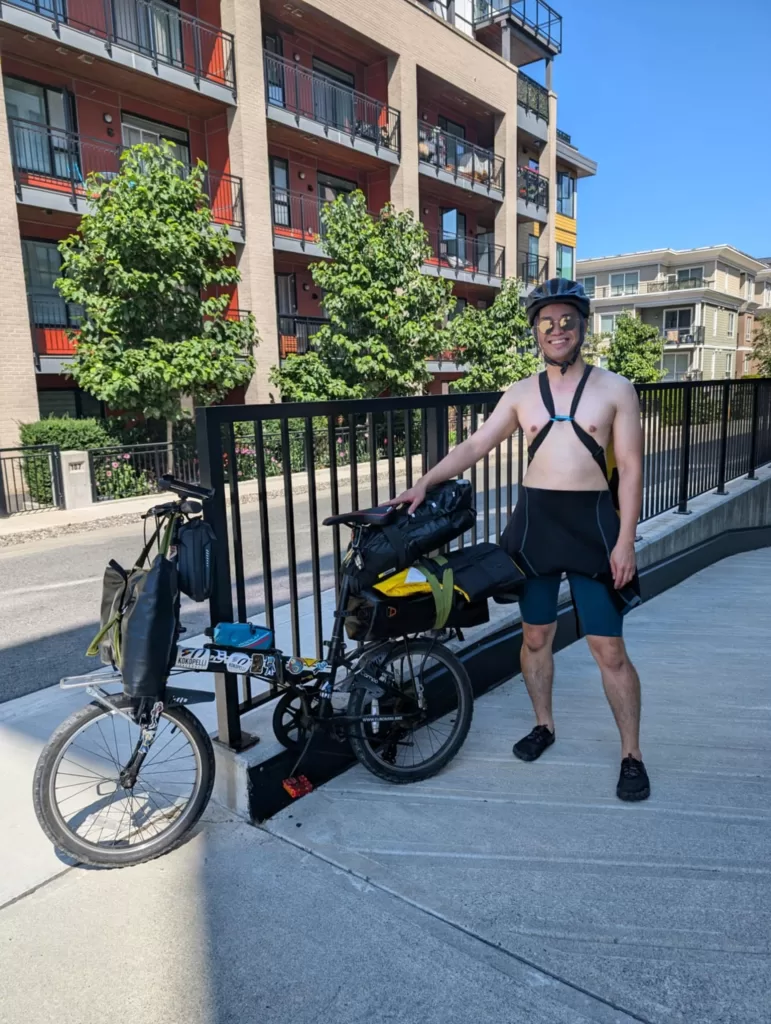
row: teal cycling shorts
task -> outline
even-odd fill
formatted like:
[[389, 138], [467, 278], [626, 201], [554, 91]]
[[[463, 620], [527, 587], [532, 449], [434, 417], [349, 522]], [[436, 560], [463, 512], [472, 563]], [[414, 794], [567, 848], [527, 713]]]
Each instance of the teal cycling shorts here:
[[[575, 573], [567, 573], [583, 635], [592, 636], [621, 637], [623, 630], [623, 618], [604, 581]], [[520, 597], [520, 609], [523, 622], [529, 625], [549, 625], [557, 620], [558, 597], [561, 580], [559, 574], [526, 579]]]

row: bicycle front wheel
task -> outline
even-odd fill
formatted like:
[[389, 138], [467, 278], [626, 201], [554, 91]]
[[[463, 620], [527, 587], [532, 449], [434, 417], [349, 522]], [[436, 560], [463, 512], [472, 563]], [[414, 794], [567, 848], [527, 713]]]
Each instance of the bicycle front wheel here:
[[[214, 756], [211, 740], [199, 720], [184, 707], [169, 706], [161, 713], [155, 738], [134, 781], [127, 781], [124, 772], [140, 742], [141, 728], [127, 717], [96, 702], [81, 709], [59, 726], [40, 755], [33, 780], [33, 802], [40, 826], [54, 845], [81, 863], [104, 867], [130, 866], [156, 858], [178, 846], [203, 813], [211, 794], [214, 778]], [[132, 699], [117, 695], [112, 702], [123, 711], [131, 709]]]
[[[366, 689], [358, 688], [351, 693], [347, 714], [353, 718], [365, 715], [368, 720], [350, 722], [349, 741], [357, 759], [375, 775], [395, 783], [408, 783], [427, 779], [438, 773], [459, 751], [469, 731], [473, 713], [473, 691], [468, 674], [460, 661], [438, 641], [425, 639], [409, 640], [404, 638], [363, 662], [370, 665], [376, 658], [378, 680], [389, 689], [385, 696], [374, 698]], [[405, 715], [407, 719], [401, 722], [388, 721], [388, 716]]]

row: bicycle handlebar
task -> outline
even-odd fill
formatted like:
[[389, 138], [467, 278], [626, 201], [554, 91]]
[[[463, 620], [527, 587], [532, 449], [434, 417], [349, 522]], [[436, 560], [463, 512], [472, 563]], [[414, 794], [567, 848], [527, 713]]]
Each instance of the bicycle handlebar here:
[[164, 491], [171, 491], [182, 497], [194, 498], [205, 501], [213, 499], [215, 493], [214, 489], [204, 487], [181, 481], [175, 478], [170, 474], [165, 474], [158, 479], [159, 490]]

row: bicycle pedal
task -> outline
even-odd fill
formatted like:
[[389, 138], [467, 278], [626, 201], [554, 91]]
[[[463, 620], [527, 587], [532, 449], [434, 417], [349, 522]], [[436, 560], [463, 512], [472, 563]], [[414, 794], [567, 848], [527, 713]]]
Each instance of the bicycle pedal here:
[[296, 799], [309, 793], [314, 789], [312, 784], [305, 775], [300, 775], [287, 778], [283, 781], [282, 786], [292, 799]]

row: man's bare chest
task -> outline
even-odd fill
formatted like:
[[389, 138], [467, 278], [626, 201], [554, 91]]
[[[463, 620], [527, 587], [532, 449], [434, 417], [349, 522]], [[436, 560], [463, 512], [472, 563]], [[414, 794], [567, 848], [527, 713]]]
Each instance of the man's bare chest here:
[[[593, 388], [587, 387], [582, 395], [575, 413], [575, 422], [605, 447], [611, 434], [615, 410], [615, 406], [603, 388]], [[534, 393], [525, 395], [518, 404], [517, 412], [520, 425], [528, 440], [533, 440], [550, 421], [550, 415], [536, 386]], [[573, 392], [561, 393], [554, 388], [552, 392], [556, 417], [569, 416], [573, 399]], [[569, 423], [559, 421], [553, 426], [573, 431]]]

